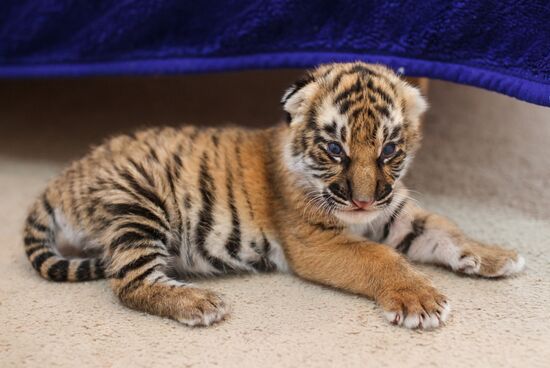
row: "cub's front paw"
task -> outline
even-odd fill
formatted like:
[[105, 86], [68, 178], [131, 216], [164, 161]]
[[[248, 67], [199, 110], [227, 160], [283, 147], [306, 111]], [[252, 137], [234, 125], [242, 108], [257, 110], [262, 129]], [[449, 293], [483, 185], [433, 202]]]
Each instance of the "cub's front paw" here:
[[440, 293], [426, 281], [420, 279], [419, 282], [406, 287], [402, 287], [387, 291], [376, 300], [384, 310], [385, 317], [393, 324], [413, 329], [431, 329], [436, 328], [444, 324], [448, 317], [451, 309], [446, 297]]
[[476, 242], [473, 242], [466, 245], [462, 251], [456, 263], [451, 266], [455, 271], [471, 275], [476, 275], [491, 278], [509, 276], [518, 273], [524, 269], [525, 263], [525, 259], [514, 251], [505, 249], [500, 247], [481, 244]]

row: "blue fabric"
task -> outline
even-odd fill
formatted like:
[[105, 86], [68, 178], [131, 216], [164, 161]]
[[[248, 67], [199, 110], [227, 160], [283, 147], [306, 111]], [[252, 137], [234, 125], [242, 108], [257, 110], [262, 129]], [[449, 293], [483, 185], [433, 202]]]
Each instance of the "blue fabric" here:
[[206, 1], [192, 0], [116, 0], [94, 1], [59, 0], [1, 0], [0, 5], [0, 77], [8, 78], [54, 76], [71, 76], [205, 72], [252, 68], [309, 67], [322, 62], [356, 60], [385, 63], [411, 76], [428, 76], [482, 87], [542, 105], [550, 106], [550, 2], [533, 0], [387, 1], [231, 0]]

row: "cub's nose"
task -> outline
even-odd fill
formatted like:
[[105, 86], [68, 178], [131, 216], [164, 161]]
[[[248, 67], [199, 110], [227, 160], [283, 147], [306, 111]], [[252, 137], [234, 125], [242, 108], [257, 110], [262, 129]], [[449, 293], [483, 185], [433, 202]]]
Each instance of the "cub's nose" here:
[[365, 201], [363, 200], [352, 199], [352, 201], [358, 208], [365, 209], [369, 208], [373, 203], [375, 201], [371, 200], [373, 199]]

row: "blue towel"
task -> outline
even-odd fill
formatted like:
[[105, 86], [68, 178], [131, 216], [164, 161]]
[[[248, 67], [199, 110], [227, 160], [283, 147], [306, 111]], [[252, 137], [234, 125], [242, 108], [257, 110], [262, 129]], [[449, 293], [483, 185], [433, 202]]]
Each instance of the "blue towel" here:
[[400, 1], [336, 0], [317, 1], [303, 0], [225, 0], [211, 1], [189, 0], [1, 0], [0, 5], [0, 77], [11, 78], [53, 76], [190, 73], [255, 68], [308, 67], [325, 62], [359, 60], [384, 63], [406, 75], [438, 78], [482, 87], [542, 105], [550, 106], [550, 2], [546, 0], [473, 0], [453, 1], [431, 0]]

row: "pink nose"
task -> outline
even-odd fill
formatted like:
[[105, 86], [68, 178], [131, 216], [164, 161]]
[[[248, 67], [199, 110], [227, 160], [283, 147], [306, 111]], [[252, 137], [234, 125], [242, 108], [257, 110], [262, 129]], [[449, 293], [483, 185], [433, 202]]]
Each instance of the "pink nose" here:
[[373, 204], [373, 200], [365, 201], [353, 199], [353, 203], [358, 207], [363, 209], [367, 209], [369, 207]]

